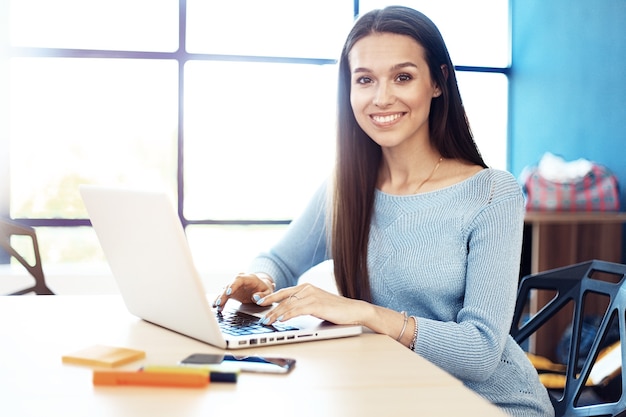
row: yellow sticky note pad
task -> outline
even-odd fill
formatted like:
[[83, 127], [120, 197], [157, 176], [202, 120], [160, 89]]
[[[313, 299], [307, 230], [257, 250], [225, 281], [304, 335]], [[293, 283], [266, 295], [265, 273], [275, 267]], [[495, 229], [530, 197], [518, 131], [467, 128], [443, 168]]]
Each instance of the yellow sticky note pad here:
[[63, 363], [90, 366], [114, 367], [119, 366], [141, 359], [145, 358], [145, 351], [128, 348], [102, 345], [95, 345], [64, 356], [62, 358]]

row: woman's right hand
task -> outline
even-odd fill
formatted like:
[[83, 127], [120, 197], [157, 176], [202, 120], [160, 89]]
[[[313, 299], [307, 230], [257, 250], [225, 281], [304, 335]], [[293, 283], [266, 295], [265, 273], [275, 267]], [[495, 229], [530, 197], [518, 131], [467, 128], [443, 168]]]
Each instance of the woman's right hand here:
[[268, 275], [264, 273], [240, 273], [235, 278], [214, 301], [213, 307], [221, 311], [224, 307], [228, 299], [232, 298], [243, 303], [256, 303], [256, 300], [263, 298], [274, 292], [275, 286], [272, 278]]

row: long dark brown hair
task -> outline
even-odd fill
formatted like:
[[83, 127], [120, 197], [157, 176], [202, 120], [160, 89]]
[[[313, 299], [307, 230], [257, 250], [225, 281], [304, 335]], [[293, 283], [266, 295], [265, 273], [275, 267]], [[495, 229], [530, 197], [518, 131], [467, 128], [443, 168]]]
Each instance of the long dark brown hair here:
[[338, 98], [338, 128], [335, 175], [331, 198], [331, 247], [336, 283], [341, 294], [347, 297], [371, 301], [371, 295], [367, 265], [367, 251], [377, 177], [382, 155], [381, 148], [358, 125], [350, 102], [351, 76], [348, 56], [355, 43], [362, 38], [373, 33], [390, 33], [410, 36], [423, 47], [433, 82], [440, 88], [442, 95], [432, 100], [429, 118], [430, 140], [443, 157], [462, 159], [481, 166], [486, 167], [473, 139], [459, 92], [454, 68], [444, 41], [438, 29], [432, 21], [420, 12], [406, 7], [391, 6], [383, 9], [371, 11], [358, 19], [348, 36], [341, 53], [339, 65]]

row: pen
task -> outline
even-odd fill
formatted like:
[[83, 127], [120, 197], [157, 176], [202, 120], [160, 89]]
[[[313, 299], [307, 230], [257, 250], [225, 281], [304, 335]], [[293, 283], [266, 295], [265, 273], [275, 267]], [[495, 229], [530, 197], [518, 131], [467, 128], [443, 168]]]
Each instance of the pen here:
[[191, 373], [200, 373], [206, 375], [211, 382], [228, 382], [233, 383], [237, 382], [239, 371], [231, 370], [227, 371], [215, 369], [208, 367], [197, 367], [175, 366], [166, 366], [148, 365], [150, 366], [145, 366], [140, 370], [147, 372], [158, 372]]
[[150, 386], [173, 387], [195, 387], [199, 388], [208, 386], [209, 382], [209, 378], [208, 373], [196, 372], [177, 372], [155, 371], [146, 372], [128, 371], [104, 371], [94, 370], [93, 375], [93, 384], [101, 386], [118, 386], [122, 385], [135, 386]]

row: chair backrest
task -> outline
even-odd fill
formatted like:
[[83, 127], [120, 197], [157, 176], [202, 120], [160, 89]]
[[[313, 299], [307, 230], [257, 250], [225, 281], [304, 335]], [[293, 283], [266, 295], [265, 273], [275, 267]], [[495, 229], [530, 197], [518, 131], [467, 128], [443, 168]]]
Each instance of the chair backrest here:
[[[33, 292], [39, 295], [52, 295], [54, 294], [48, 287], [45, 280], [37, 238], [34, 228], [6, 219], [0, 219], [0, 247], [17, 260], [22, 265], [23, 265], [35, 281], [33, 286], [12, 293], [7, 295], [20, 295]], [[29, 237], [32, 243], [32, 248], [34, 256], [34, 263], [29, 263], [11, 244], [11, 236], [25, 236]]]
[[[538, 331], [557, 315], [564, 315], [571, 320], [571, 337], [564, 340], [568, 346], [564, 389], [557, 395], [551, 395], [556, 416], [613, 416], [626, 415], [625, 373], [621, 371], [621, 365], [626, 359], [626, 349], [621, 343], [625, 339], [626, 331], [625, 321], [626, 313], [626, 265], [595, 260], [525, 276], [520, 283], [511, 334], [520, 345], [538, 343]], [[592, 383], [597, 373], [592, 374], [600, 353], [610, 339], [609, 335], [614, 338], [616, 326], [618, 330], [620, 344], [616, 351], [619, 374], [614, 378], [618, 384], [617, 398], [605, 399], [596, 403], [589, 403], [589, 397], [582, 394]], [[592, 332], [583, 326], [590, 311], [599, 318], [597, 326]], [[537, 302], [538, 293], [544, 291], [545, 305]], [[554, 339], [562, 336], [553, 332], [540, 336]]]

